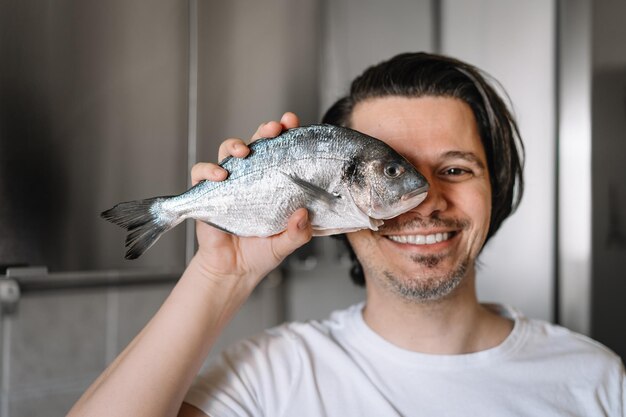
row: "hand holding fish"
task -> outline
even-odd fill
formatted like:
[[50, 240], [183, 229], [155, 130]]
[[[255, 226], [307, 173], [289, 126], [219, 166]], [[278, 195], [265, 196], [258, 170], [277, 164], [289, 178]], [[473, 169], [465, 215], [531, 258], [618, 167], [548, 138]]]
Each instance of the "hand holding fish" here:
[[[216, 277], [249, 275], [256, 278], [261, 278], [278, 266], [286, 256], [311, 239], [312, 233], [306, 208], [302, 208], [295, 211], [290, 219], [286, 230], [268, 238], [256, 237], [242, 237], [219, 230], [202, 221], [196, 221], [196, 231], [199, 247], [196, 257], [207, 276]], [[278, 135], [284, 130], [299, 127], [299, 119], [294, 113], [288, 112], [283, 115], [280, 122], [273, 121], [260, 125], [250, 141], [262, 138], [272, 138]], [[228, 172], [218, 164], [210, 163], [198, 163], [192, 168], [191, 177], [194, 186], [202, 180], [221, 181], [227, 178]], [[219, 148], [218, 159], [221, 161], [228, 157], [244, 158], [249, 154], [250, 150], [243, 140], [232, 138], [224, 141]]]

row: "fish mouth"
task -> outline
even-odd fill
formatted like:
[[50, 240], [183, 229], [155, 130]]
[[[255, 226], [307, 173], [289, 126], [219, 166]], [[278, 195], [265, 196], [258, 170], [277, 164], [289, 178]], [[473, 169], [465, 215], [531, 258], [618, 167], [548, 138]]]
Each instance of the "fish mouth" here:
[[427, 183], [426, 185], [404, 194], [400, 198], [400, 202], [395, 208], [394, 213], [389, 214], [387, 217], [381, 217], [384, 219], [389, 219], [397, 216], [401, 214], [409, 211], [413, 209], [423, 202], [427, 195], [429, 187]]
[[424, 185], [424, 186], [414, 190], [401, 196], [400, 200], [404, 202], [410, 201], [416, 199], [414, 200], [418, 200], [414, 207], [421, 203], [426, 197], [429, 187], [428, 185]]

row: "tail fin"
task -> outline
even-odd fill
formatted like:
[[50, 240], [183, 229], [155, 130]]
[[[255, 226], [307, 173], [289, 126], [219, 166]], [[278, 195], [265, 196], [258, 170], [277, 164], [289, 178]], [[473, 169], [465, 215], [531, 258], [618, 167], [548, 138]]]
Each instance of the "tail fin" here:
[[176, 225], [180, 220], [176, 221], [167, 215], [162, 215], [162, 211], [159, 208], [160, 204], [165, 198], [160, 197], [148, 199], [126, 202], [118, 204], [112, 208], [101, 213], [101, 217], [128, 230], [125, 245], [128, 249], [125, 256], [126, 259], [136, 259], [152, 246], [159, 238], [164, 233]]

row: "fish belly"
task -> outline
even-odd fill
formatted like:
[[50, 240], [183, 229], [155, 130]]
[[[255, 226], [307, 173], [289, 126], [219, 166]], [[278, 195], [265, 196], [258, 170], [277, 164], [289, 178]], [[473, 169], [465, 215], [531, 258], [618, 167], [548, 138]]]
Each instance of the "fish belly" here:
[[330, 204], [313, 199], [289, 179], [287, 175], [297, 175], [331, 192], [337, 193], [341, 186], [340, 182], [342, 161], [323, 161], [314, 166], [308, 161], [293, 162], [287, 166], [280, 166], [275, 169], [240, 176], [221, 183], [207, 183], [206, 189], [189, 190], [192, 194], [181, 199], [187, 201], [179, 203], [180, 207], [184, 207], [184, 217], [197, 219], [208, 223], [225, 231], [241, 236], [269, 236], [285, 230], [289, 218], [298, 208], [305, 207], [310, 210], [310, 217], [314, 228], [335, 228], [345, 221], [346, 213], [351, 213], [356, 207], [346, 206], [343, 200], [338, 204]]

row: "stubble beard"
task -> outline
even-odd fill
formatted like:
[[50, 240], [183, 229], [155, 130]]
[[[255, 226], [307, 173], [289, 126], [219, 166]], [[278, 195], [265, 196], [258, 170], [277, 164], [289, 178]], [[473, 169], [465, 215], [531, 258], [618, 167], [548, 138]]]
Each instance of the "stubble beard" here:
[[450, 295], [459, 285], [465, 277], [471, 262], [469, 258], [464, 259], [454, 268], [446, 273], [438, 273], [433, 270], [443, 261], [444, 256], [438, 255], [430, 255], [426, 256], [412, 256], [412, 261], [422, 266], [425, 271], [415, 276], [398, 277], [388, 270], [382, 271], [385, 278], [385, 283], [389, 290], [403, 299], [410, 302], [423, 303], [436, 301], [444, 299]]

